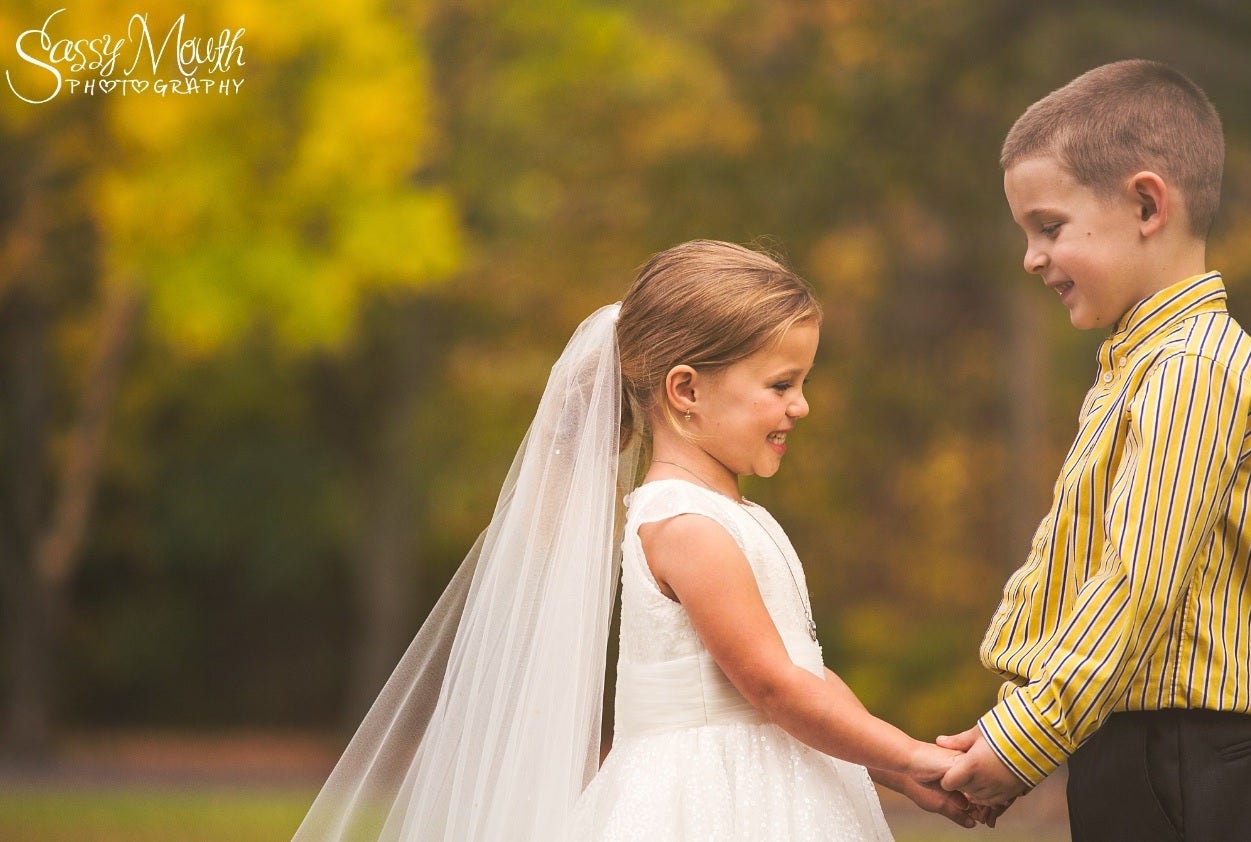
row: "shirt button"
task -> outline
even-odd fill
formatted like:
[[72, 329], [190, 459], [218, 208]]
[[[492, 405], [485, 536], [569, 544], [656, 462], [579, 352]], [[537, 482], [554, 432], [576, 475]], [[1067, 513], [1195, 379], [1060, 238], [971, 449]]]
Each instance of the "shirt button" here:
[[1114, 380], [1114, 375], [1110, 372], [1108, 372], [1103, 375], [1103, 383], [1110, 383]]
[[1120, 357], [1117, 361], [1118, 366], [1124, 367], [1127, 361], [1125, 357]]

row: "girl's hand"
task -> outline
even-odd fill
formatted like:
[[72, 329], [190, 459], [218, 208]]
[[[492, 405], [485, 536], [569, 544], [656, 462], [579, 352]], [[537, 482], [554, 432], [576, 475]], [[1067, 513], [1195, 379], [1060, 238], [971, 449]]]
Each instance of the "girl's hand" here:
[[902, 786], [893, 787], [910, 798], [923, 809], [943, 815], [963, 827], [970, 828], [980, 823], [993, 828], [998, 818], [1011, 805], [1012, 801], [990, 805], [971, 803], [965, 793], [945, 790], [942, 786], [942, 779], [956, 762], [964, 757], [964, 753], [936, 745], [918, 741], [911, 758]]
[[965, 828], [973, 828], [981, 820], [979, 811], [987, 808], [973, 807], [961, 793], [946, 791], [937, 783], [920, 783], [902, 772], [890, 772], [882, 770], [870, 770], [871, 776], [877, 783], [894, 790], [908, 797], [922, 810], [944, 816], [954, 823]]
[[912, 779], [922, 784], [939, 783], [959, 758], [963, 757], [963, 752], [942, 747], [935, 744], [915, 741], [905, 772]]
[[977, 821], [991, 828], [995, 827], [997, 819], [1009, 808], [1015, 799], [991, 806], [970, 804], [968, 811], [969, 815], [973, 816]]

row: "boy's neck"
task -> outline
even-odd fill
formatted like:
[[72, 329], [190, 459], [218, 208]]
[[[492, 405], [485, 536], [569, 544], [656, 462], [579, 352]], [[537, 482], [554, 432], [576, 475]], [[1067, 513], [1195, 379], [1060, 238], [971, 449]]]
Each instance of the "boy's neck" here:
[[1208, 271], [1206, 260], [1206, 244], [1204, 240], [1188, 236], [1182, 240], [1171, 243], [1160, 243], [1162, 247], [1149, 254], [1141, 267], [1143, 282], [1143, 291], [1142, 300], [1180, 282]]

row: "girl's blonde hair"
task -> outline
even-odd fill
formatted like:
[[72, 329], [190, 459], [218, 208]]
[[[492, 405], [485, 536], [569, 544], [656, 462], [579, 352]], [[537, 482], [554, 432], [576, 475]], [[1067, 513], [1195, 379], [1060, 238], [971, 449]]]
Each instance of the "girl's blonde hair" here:
[[622, 302], [617, 328], [623, 390], [622, 413], [622, 444], [650, 419], [660, 416], [679, 429], [678, 422], [662, 393], [666, 376], [673, 367], [684, 364], [701, 371], [717, 371], [742, 360], [778, 340], [795, 324], [807, 321], [821, 322], [821, 308], [808, 284], [770, 255], [725, 242], [697, 239], [660, 252], [642, 266]]

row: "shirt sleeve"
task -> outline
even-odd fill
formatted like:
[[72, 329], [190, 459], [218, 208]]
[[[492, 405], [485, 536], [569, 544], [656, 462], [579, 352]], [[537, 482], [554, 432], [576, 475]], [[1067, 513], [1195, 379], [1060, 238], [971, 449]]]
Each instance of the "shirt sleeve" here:
[[1103, 519], [1104, 539], [1098, 570], [1080, 587], [1074, 606], [1061, 623], [1037, 680], [1005, 691], [1002, 700], [979, 721], [982, 732], [999, 757], [1026, 783], [1036, 786], [1096, 730], [1126, 692], [1133, 677], [1165, 635], [1190, 582], [1195, 561], [1212, 539], [1214, 523], [1227, 506], [1247, 422], [1246, 395], [1239, 377], [1217, 361], [1194, 354], [1177, 354], [1157, 364], [1121, 416], [1126, 438], [1119, 465], [1115, 463]]

